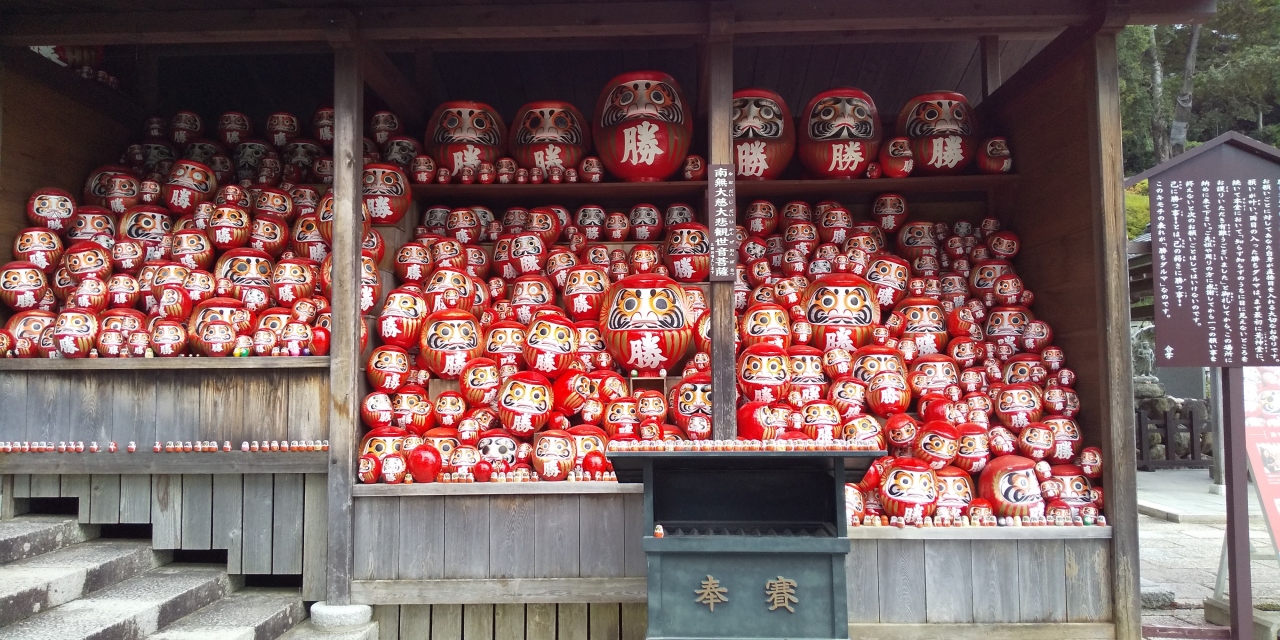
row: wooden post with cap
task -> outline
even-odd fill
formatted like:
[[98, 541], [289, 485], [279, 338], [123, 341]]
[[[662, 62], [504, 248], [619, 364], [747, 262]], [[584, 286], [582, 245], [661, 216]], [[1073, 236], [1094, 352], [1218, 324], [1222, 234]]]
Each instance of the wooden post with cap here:
[[[733, 12], [728, 2], [713, 2], [710, 6], [710, 26], [707, 46], [706, 65], [703, 71], [708, 80], [708, 132], [709, 138], [708, 165], [733, 164], [731, 132], [733, 60], [732, 26]], [[710, 285], [712, 385], [714, 394], [712, 427], [714, 439], [731, 439], [736, 437], [736, 405], [734, 281], [713, 281]]]

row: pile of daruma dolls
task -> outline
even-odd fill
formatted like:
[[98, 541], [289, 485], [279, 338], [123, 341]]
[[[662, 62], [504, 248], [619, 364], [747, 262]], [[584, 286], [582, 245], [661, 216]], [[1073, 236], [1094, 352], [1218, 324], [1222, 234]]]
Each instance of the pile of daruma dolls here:
[[[0, 333], [0, 353], [8, 357], [125, 357], [326, 355], [330, 344], [330, 243], [333, 220], [332, 198], [296, 181], [312, 176], [312, 165], [327, 151], [323, 143], [299, 138], [299, 119], [287, 113], [272, 114], [265, 127], [270, 141], [254, 139], [247, 116], [234, 112], [223, 115], [210, 139], [197, 113], [181, 111], [169, 119], [149, 118], [143, 141], [129, 145], [118, 163], [92, 170], [80, 197], [60, 188], [44, 188], [32, 193], [25, 212], [30, 226], [16, 234], [12, 261], [0, 267], [0, 299], [14, 313]], [[316, 118], [317, 137], [332, 140], [332, 110]]]
[[1032, 314], [1033, 296], [1012, 267], [1021, 241], [994, 218], [952, 224], [910, 220], [906, 200], [899, 194], [882, 194], [873, 201], [872, 220], [858, 221], [837, 202], [750, 203], [746, 209], [736, 301], [740, 313], [738, 373], [739, 395], [738, 436], [751, 441], [844, 439], [890, 453], [874, 462], [859, 484], [849, 486], [847, 505], [851, 523], [922, 525], [1098, 524], [1103, 503], [1100, 450], [1082, 446], [1074, 372], [1065, 366], [1064, 350], [1054, 344], [1052, 327]]

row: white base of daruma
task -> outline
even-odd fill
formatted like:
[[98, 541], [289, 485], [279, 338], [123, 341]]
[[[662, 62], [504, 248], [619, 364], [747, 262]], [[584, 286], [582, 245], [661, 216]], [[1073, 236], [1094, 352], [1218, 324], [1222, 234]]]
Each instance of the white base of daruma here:
[[323, 601], [318, 601], [313, 604], [310, 611], [311, 620], [316, 626], [324, 628], [349, 627], [366, 624], [372, 620], [372, 607], [367, 605], [330, 605]]

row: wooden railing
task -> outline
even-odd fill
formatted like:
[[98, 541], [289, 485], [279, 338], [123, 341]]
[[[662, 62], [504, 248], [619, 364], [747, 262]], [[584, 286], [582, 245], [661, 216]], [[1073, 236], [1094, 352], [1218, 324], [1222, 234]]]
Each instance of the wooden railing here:
[[[1163, 416], [1150, 417], [1144, 409], [1137, 409], [1135, 413], [1135, 426], [1137, 442], [1137, 469], [1148, 471], [1164, 468], [1211, 468], [1212, 458], [1201, 453], [1204, 434], [1213, 434], [1212, 422], [1207, 415], [1190, 410], [1181, 416], [1176, 408], [1168, 410]], [[1187, 452], [1179, 457], [1175, 439], [1180, 434], [1188, 434]], [[1162, 435], [1160, 443], [1152, 443], [1151, 434]], [[1158, 446], [1163, 446], [1162, 452]]]

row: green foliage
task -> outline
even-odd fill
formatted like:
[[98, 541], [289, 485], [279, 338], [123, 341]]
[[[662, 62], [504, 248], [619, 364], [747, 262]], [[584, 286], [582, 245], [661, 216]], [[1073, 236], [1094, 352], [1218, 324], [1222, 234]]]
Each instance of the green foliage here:
[[[1217, 15], [1203, 26], [1198, 46], [1191, 119], [1188, 128], [1188, 148], [1232, 129], [1270, 144], [1280, 144], [1280, 0], [1219, 0]], [[1186, 25], [1168, 26], [1129, 26], [1121, 33], [1118, 42], [1125, 170], [1130, 176], [1156, 164], [1151, 137], [1151, 115], [1158, 112], [1169, 122], [1179, 90], [1192, 28]], [[1151, 93], [1152, 77], [1151, 35], [1153, 30], [1164, 73], [1162, 104], [1154, 104]]]
[[[1128, 189], [1125, 193], [1125, 209], [1127, 233], [1128, 240], [1132, 240], [1144, 232], [1150, 221], [1149, 198], [1147, 194], [1137, 194]], [[1145, 181], [1141, 184], [1146, 185]]]

